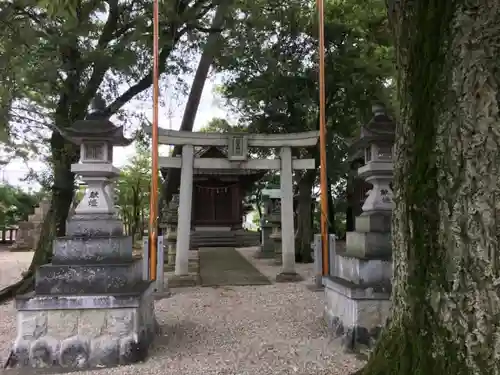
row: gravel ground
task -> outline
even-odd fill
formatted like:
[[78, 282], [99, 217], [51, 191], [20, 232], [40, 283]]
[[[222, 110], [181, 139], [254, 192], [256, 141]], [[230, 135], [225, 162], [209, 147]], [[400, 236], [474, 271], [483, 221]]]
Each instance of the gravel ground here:
[[[297, 271], [305, 277], [305, 281], [295, 284], [274, 284], [270, 286], [210, 288], [188, 288], [175, 291], [173, 297], [156, 302], [156, 316], [162, 328], [162, 336], [158, 337], [147, 362], [130, 366], [82, 372], [72, 374], [127, 374], [242, 375], [278, 375], [283, 374], [316, 375], [322, 374], [337, 375], [348, 374], [364, 364], [352, 355], [344, 353], [336, 343], [328, 339], [322, 317], [323, 307], [322, 294], [309, 291], [305, 286], [312, 283], [313, 265], [297, 265]], [[32, 253], [13, 253], [0, 251], [0, 288], [9, 284], [19, 278], [20, 273], [28, 267]], [[16, 333], [15, 311], [11, 302], [0, 307], [0, 363], [4, 362]], [[239, 249], [242, 254], [253, 262], [264, 275], [273, 278], [279, 271], [279, 267], [273, 265], [271, 260], [255, 260], [252, 256], [255, 249]]]

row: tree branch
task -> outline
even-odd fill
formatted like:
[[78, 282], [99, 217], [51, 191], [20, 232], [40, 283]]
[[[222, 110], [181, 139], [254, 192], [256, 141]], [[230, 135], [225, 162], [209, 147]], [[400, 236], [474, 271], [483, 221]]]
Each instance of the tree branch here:
[[[100, 113], [103, 117], [109, 118], [135, 96], [147, 89], [153, 84], [153, 72], [151, 68], [151, 71], [134, 85], [128, 89], [111, 103], [105, 110]], [[159, 75], [163, 74], [166, 70], [167, 64], [167, 60], [182, 35], [186, 32], [186, 28], [177, 32], [172, 24], [172, 41], [160, 51], [159, 58]]]
[[[91, 77], [81, 97], [81, 103], [87, 107], [97, 92], [104, 77], [110, 65], [109, 59], [100, 59], [95, 62]], [[114, 37], [120, 14], [120, 9], [118, 5], [118, 0], [108, 0], [109, 8], [110, 6], [108, 17], [97, 44], [96, 50], [100, 50], [103, 51]]]

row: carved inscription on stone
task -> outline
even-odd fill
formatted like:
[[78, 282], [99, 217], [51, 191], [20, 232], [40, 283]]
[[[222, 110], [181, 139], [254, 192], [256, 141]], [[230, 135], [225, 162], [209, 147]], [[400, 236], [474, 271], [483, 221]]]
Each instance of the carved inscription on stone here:
[[228, 155], [230, 160], [246, 160], [247, 156], [247, 137], [240, 135], [230, 135], [228, 141], [229, 139], [229, 151]]
[[91, 191], [89, 195], [88, 204], [89, 207], [97, 207], [98, 205], [99, 193], [96, 191]]

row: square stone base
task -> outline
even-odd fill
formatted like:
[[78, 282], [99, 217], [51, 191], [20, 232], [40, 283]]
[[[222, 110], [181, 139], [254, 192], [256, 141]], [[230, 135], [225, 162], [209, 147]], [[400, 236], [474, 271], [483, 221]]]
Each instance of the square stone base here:
[[273, 259], [275, 256], [274, 249], [272, 248], [267, 248], [267, 250], [264, 246], [260, 246], [262, 247], [257, 251], [256, 252], [255, 251], [254, 258], [259, 259]]
[[189, 287], [196, 286], [200, 284], [200, 278], [198, 274], [191, 274], [187, 275], [183, 275], [181, 276], [173, 275], [169, 277], [168, 282], [169, 288]]
[[346, 232], [346, 247], [344, 255], [353, 257], [373, 259], [373, 258], [382, 259], [390, 259], [392, 254], [391, 237], [390, 232], [383, 233], [381, 232]]
[[327, 277], [323, 278], [325, 301], [325, 308], [324, 317], [330, 331], [334, 337], [340, 338], [344, 347], [349, 350], [356, 350], [368, 347], [373, 347], [389, 315], [390, 305], [390, 293], [385, 290], [378, 290], [371, 286], [360, 286], [341, 279]]
[[342, 279], [349, 281], [355, 284], [383, 284], [388, 285], [391, 283], [392, 273], [392, 260], [370, 259], [366, 259], [346, 256], [344, 255], [334, 255], [334, 261], [331, 262], [330, 275]]
[[303, 277], [299, 274], [294, 272], [295, 273], [288, 273], [280, 272], [276, 277], [276, 282], [282, 283], [297, 282], [303, 281]]
[[9, 251], [12, 252], [29, 252], [34, 250], [32, 247], [27, 244], [19, 244], [19, 246], [16, 242], [15, 244], [10, 247], [9, 246]]
[[144, 360], [157, 330], [157, 324], [155, 319], [152, 289], [154, 285], [146, 282], [142, 292], [92, 296], [81, 296], [69, 295], [59, 296], [49, 295], [45, 296], [25, 295], [16, 300], [18, 330], [7, 367], [55, 367], [71, 369], [84, 369], [129, 364]]

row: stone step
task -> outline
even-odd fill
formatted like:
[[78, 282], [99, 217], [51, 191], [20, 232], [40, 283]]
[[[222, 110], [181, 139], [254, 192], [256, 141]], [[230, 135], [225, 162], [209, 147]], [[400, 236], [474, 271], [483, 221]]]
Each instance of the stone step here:
[[66, 225], [66, 234], [69, 236], [85, 237], [102, 235], [103, 236], [118, 236], [123, 235], [123, 223], [118, 218], [111, 214], [98, 214], [94, 215], [73, 215]]
[[59, 237], [55, 239], [53, 247], [53, 254], [52, 264], [71, 264], [106, 263], [112, 263], [132, 260], [132, 238], [129, 236], [95, 236], [91, 237]]
[[196, 231], [191, 233], [190, 242], [192, 250], [202, 247], [238, 247], [255, 246], [260, 245], [260, 234], [256, 232], [251, 232], [240, 230], [234, 231]]
[[123, 292], [133, 289], [134, 285], [142, 280], [142, 261], [135, 260], [133, 261], [110, 264], [98, 264], [64, 265], [50, 264], [39, 267], [36, 272], [35, 279], [35, 291], [37, 295], [41, 294], [48, 295], [61, 294], [65, 295], [72, 294], [95, 294]]

